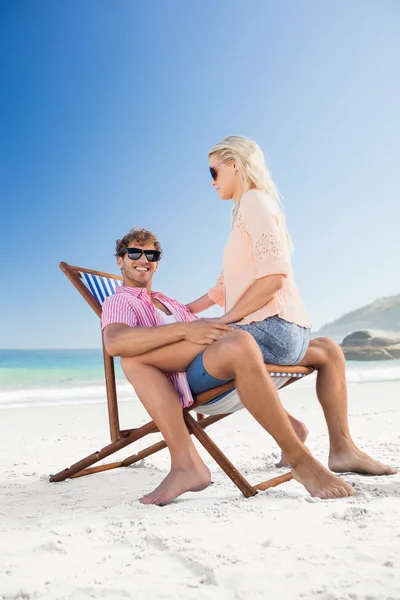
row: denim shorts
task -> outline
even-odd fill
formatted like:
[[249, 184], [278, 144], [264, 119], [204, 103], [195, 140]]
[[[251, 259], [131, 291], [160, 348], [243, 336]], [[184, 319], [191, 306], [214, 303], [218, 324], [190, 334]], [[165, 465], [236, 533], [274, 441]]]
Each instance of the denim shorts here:
[[273, 364], [291, 366], [298, 364], [305, 356], [310, 340], [310, 329], [286, 321], [277, 316], [273, 316], [261, 321], [243, 325], [239, 325], [231, 322], [231, 325], [249, 332], [253, 337], [261, 349], [265, 364]]

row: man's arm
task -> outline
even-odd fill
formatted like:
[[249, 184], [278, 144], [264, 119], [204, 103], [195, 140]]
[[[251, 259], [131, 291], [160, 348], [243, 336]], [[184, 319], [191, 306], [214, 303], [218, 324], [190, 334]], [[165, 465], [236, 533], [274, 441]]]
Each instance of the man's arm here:
[[206, 320], [207, 319], [200, 319], [192, 322], [181, 322], [163, 326], [151, 327], [131, 327], [127, 325], [119, 323], [113, 323], [106, 326], [103, 333], [105, 347], [109, 355], [127, 357], [137, 356], [174, 343], [185, 340], [202, 345], [208, 345], [221, 338], [234, 329], [227, 325]]
[[170, 344], [181, 341], [185, 339], [185, 327], [186, 323], [174, 323], [169, 325], [154, 327], [131, 327], [127, 325], [118, 323], [114, 323], [105, 327], [104, 332], [104, 342], [107, 352], [112, 356], [136, 356], [164, 346]]

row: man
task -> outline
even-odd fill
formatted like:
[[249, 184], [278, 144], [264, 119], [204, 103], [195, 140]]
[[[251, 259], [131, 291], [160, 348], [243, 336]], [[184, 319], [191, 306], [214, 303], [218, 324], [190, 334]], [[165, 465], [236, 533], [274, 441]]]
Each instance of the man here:
[[[186, 373], [195, 358], [201, 354], [202, 381], [209, 382], [209, 389], [233, 379], [242, 403], [267, 432], [271, 434], [282, 450], [294, 477], [314, 496], [327, 499], [354, 495], [355, 489], [321, 465], [311, 454], [296, 434], [280, 401], [275, 387], [266, 371], [258, 345], [250, 334], [221, 323], [216, 319], [199, 319], [190, 313], [186, 306], [158, 292], [152, 292], [152, 281], [161, 257], [161, 247], [154, 234], [144, 229], [133, 229], [116, 244], [117, 263], [123, 274], [123, 286], [117, 288], [115, 295], [106, 299], [103, 305], [102, 324], [105, 346], [110, 356], [120, 356], [123, 370], [142, 403], [164, 437], [171, 455], [171, 471], [154, 491], [141, 499], [142, 503], [162, 505], [170, 502], [186, 491], [199, 491], [208, 486], [211, 480], [209, 470], [200, 457], [192, 441], [183, 419], [182, 407], [190, 406], [193, 400]], [[314, 365], [318, 370], [317, 387], [318, 397], [324, 411], [330, 436], [330, 450], [329, 467], [337, 472], [352, 471], [374, 474], [395, 473], [394, 469], [384, 466], [358, 450], [351, 438], [347, 421], [347, 403], [344, 364], [340, 350], [333, 342], [321, 340], [310, 344]], [[195, 385], [198, 374], [189, 369], [190, 385]]]

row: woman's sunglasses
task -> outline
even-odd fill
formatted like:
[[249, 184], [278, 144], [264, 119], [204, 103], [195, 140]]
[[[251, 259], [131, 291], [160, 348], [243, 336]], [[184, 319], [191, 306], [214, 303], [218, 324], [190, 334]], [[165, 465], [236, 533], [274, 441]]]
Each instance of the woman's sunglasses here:
[[121, 256], [128, 254], [128, 258], [131, 260], [138, 260], [144, 254], [149, 262], [158, 262], [161, 257], [161, 251], [155, 250], [144, 250], [136, 248], [127, 248], [121, 252]]
[[217, 181], [218, 173], [216, 167], [232, 159], [227, 159], [222, 161], [221, 161], [214, 166], [213, 167], [209, 167], [209, 169], [211, 176], [214, 181]]

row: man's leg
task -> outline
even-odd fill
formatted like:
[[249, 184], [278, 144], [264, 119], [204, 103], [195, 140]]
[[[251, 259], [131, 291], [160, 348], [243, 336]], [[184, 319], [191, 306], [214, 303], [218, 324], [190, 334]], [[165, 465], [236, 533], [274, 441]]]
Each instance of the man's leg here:
[[141, 499], [142, 504], [166, 504], [186, 491], [198, 491], [208, 486], [211, 480], [210, 472], [200, 457], [193, 443], [183, 418], [182, 410], [177, 393], [172, 385], [162, 372], [152, 366], [142, 364], [131, 358], [121, 358], [121, 365], [128, 380], [131, 384], [150, 416], [154, 421], [162, 434], [170, 452], [171, 458], [171, 469], [169, 474], [155, 490]]
[[[242, 402], [259, 423], [272, 435], [287, 457], [294, 477], [305, 486], [312, 495], [324, 498], [333, 498], [351, 495], [355, 492], [352, 487], [331, 473], [312, 457], [311, 453], [298, 438], [281, 403], [276, 389], [266, 371], [259, 347], [251, 335], [243, 331], [236, 331], [226, 335], [223, 339], [206, 347], [203, 358], [205, 366], [211, 375], [219, 379], [234, 379]], [[183, 342], [168, 346], [168, 352], [160, 349], [130, 359], [154, 366], [165, 371], [184, 371], [199, 352], [199, 347], [189, 342]]]
[[330, 441], [329, 467], [333, 472], [354, 472], [375, 475], [395, 474], [396, 470], [380, 463], [359, 450], [353, 441], [349, 430], [345, 358], [340, 346], [328, 338], [316, 338], [310, 342], [306, 355], [300, 364], [315, 367], [317, 371], [317, 378], [316, 389], [318, 399], [323, 409], [328, 428]]

